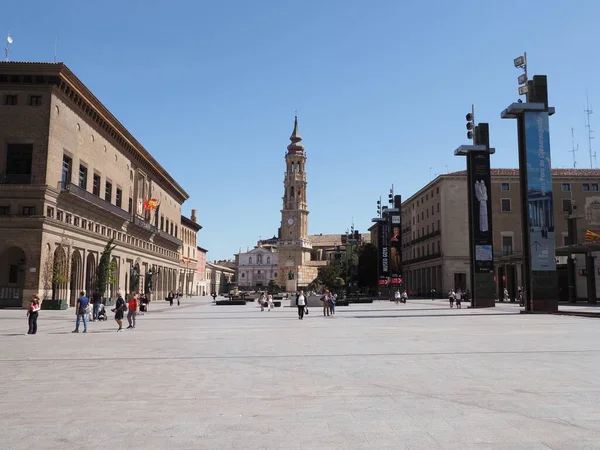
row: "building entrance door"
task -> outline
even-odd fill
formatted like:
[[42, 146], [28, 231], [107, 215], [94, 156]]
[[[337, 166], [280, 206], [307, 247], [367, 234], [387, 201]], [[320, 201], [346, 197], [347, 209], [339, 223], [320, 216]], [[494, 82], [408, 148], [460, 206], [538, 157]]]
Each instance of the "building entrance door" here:
[[466, 290], [467, 286], [467, 284], [466, 273], [454, 273], [454, 289], [456, 290], [460, 289], [462, 290]]

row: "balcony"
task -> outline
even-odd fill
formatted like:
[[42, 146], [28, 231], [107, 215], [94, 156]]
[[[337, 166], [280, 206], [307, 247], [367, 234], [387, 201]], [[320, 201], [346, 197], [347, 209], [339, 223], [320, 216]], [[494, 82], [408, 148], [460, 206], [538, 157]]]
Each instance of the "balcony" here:
[[183, 241], [163, 231], [157, 230], [157, 235], [170, 242], [180, 247], [183, 243]]
[[60, 183], [59, 187], [61, 191], [69, 193], [85, 200], [107, 211], [112, 213], [125, 220], [130, 220], [130, 214], [126, 211], [117, 206], [110, 203], [72, 183]]
[[135, 225], [137, 225], [152, 233], [158, 233], [158, 228], [150, 223], [136, 216], [135, 218], [134, 216], [134, 221]]
[[26, 184], [31, 184], [32, 174], [12, 174], [0, 173], [0, 184], [9, 184], [13, 185]]
[[430, 260], [439, 258], [442, 257], [441, 252], [438, 252], [427, 255], [418, 257], [408, 260], [403, 261], [403, 264], [408, 265]]
[[494, 258], [506, 260], [507, 259], [518, 259], [522, 258], [522, 252], [520, 251], [516, 251], [510, 248], [504, 248], [503, 250], [494, 252]]

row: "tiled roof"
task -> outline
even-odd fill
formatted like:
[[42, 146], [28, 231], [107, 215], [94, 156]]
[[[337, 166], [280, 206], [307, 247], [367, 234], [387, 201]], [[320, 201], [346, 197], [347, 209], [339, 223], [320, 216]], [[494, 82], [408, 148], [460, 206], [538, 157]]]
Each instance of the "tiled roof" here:
[[[600, 169], [568, 169], [558, 168], [556, 169], [552, 169], [552, 175], [558, 177], [600, 177]], [[513, 168], [499, 168], [497, 169], [491, 169], [491, 176], [519, 176], [519, 169]], [[443, 175], [452, 176], [466, 176], [467, 172], [465, 170], [461, 171], [451, 172]]]
[[[327, 234], [329, 235], [322, 234], [317, 235], [312, 235], [308, 236], [308, 238], [314, 246], [322, 247], [326, 246], [330, 246], [341, 245], [341, 234]], [[362, 233], [361, 236], [365, 243], [370, 242], [371, 237], [369, 233]]]

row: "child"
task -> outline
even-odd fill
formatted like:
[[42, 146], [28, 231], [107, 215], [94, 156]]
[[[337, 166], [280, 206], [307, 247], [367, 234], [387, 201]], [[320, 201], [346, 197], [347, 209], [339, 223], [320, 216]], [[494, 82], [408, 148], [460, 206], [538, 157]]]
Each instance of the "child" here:
[[35, 295], [33, 295], [31, 303], [27, 313], [28, 319], [29, 329], [27, 334], [36, 334], [37, 330], [37, 325], [38, 313], [41, 308], [40, 307], [39, 297], [36, 293]]

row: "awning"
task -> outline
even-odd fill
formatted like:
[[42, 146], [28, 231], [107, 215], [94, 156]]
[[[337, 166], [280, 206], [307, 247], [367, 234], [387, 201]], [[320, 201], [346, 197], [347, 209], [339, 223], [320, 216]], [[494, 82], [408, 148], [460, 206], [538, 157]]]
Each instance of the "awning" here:
[[571, 254], [585, 254], [593, 252], [600, 252], [600, 242], [594, 242], [592, 243], [588, 243], [573, 245], [565, 246], [556, 248], [556, 256], [568, 256]]

